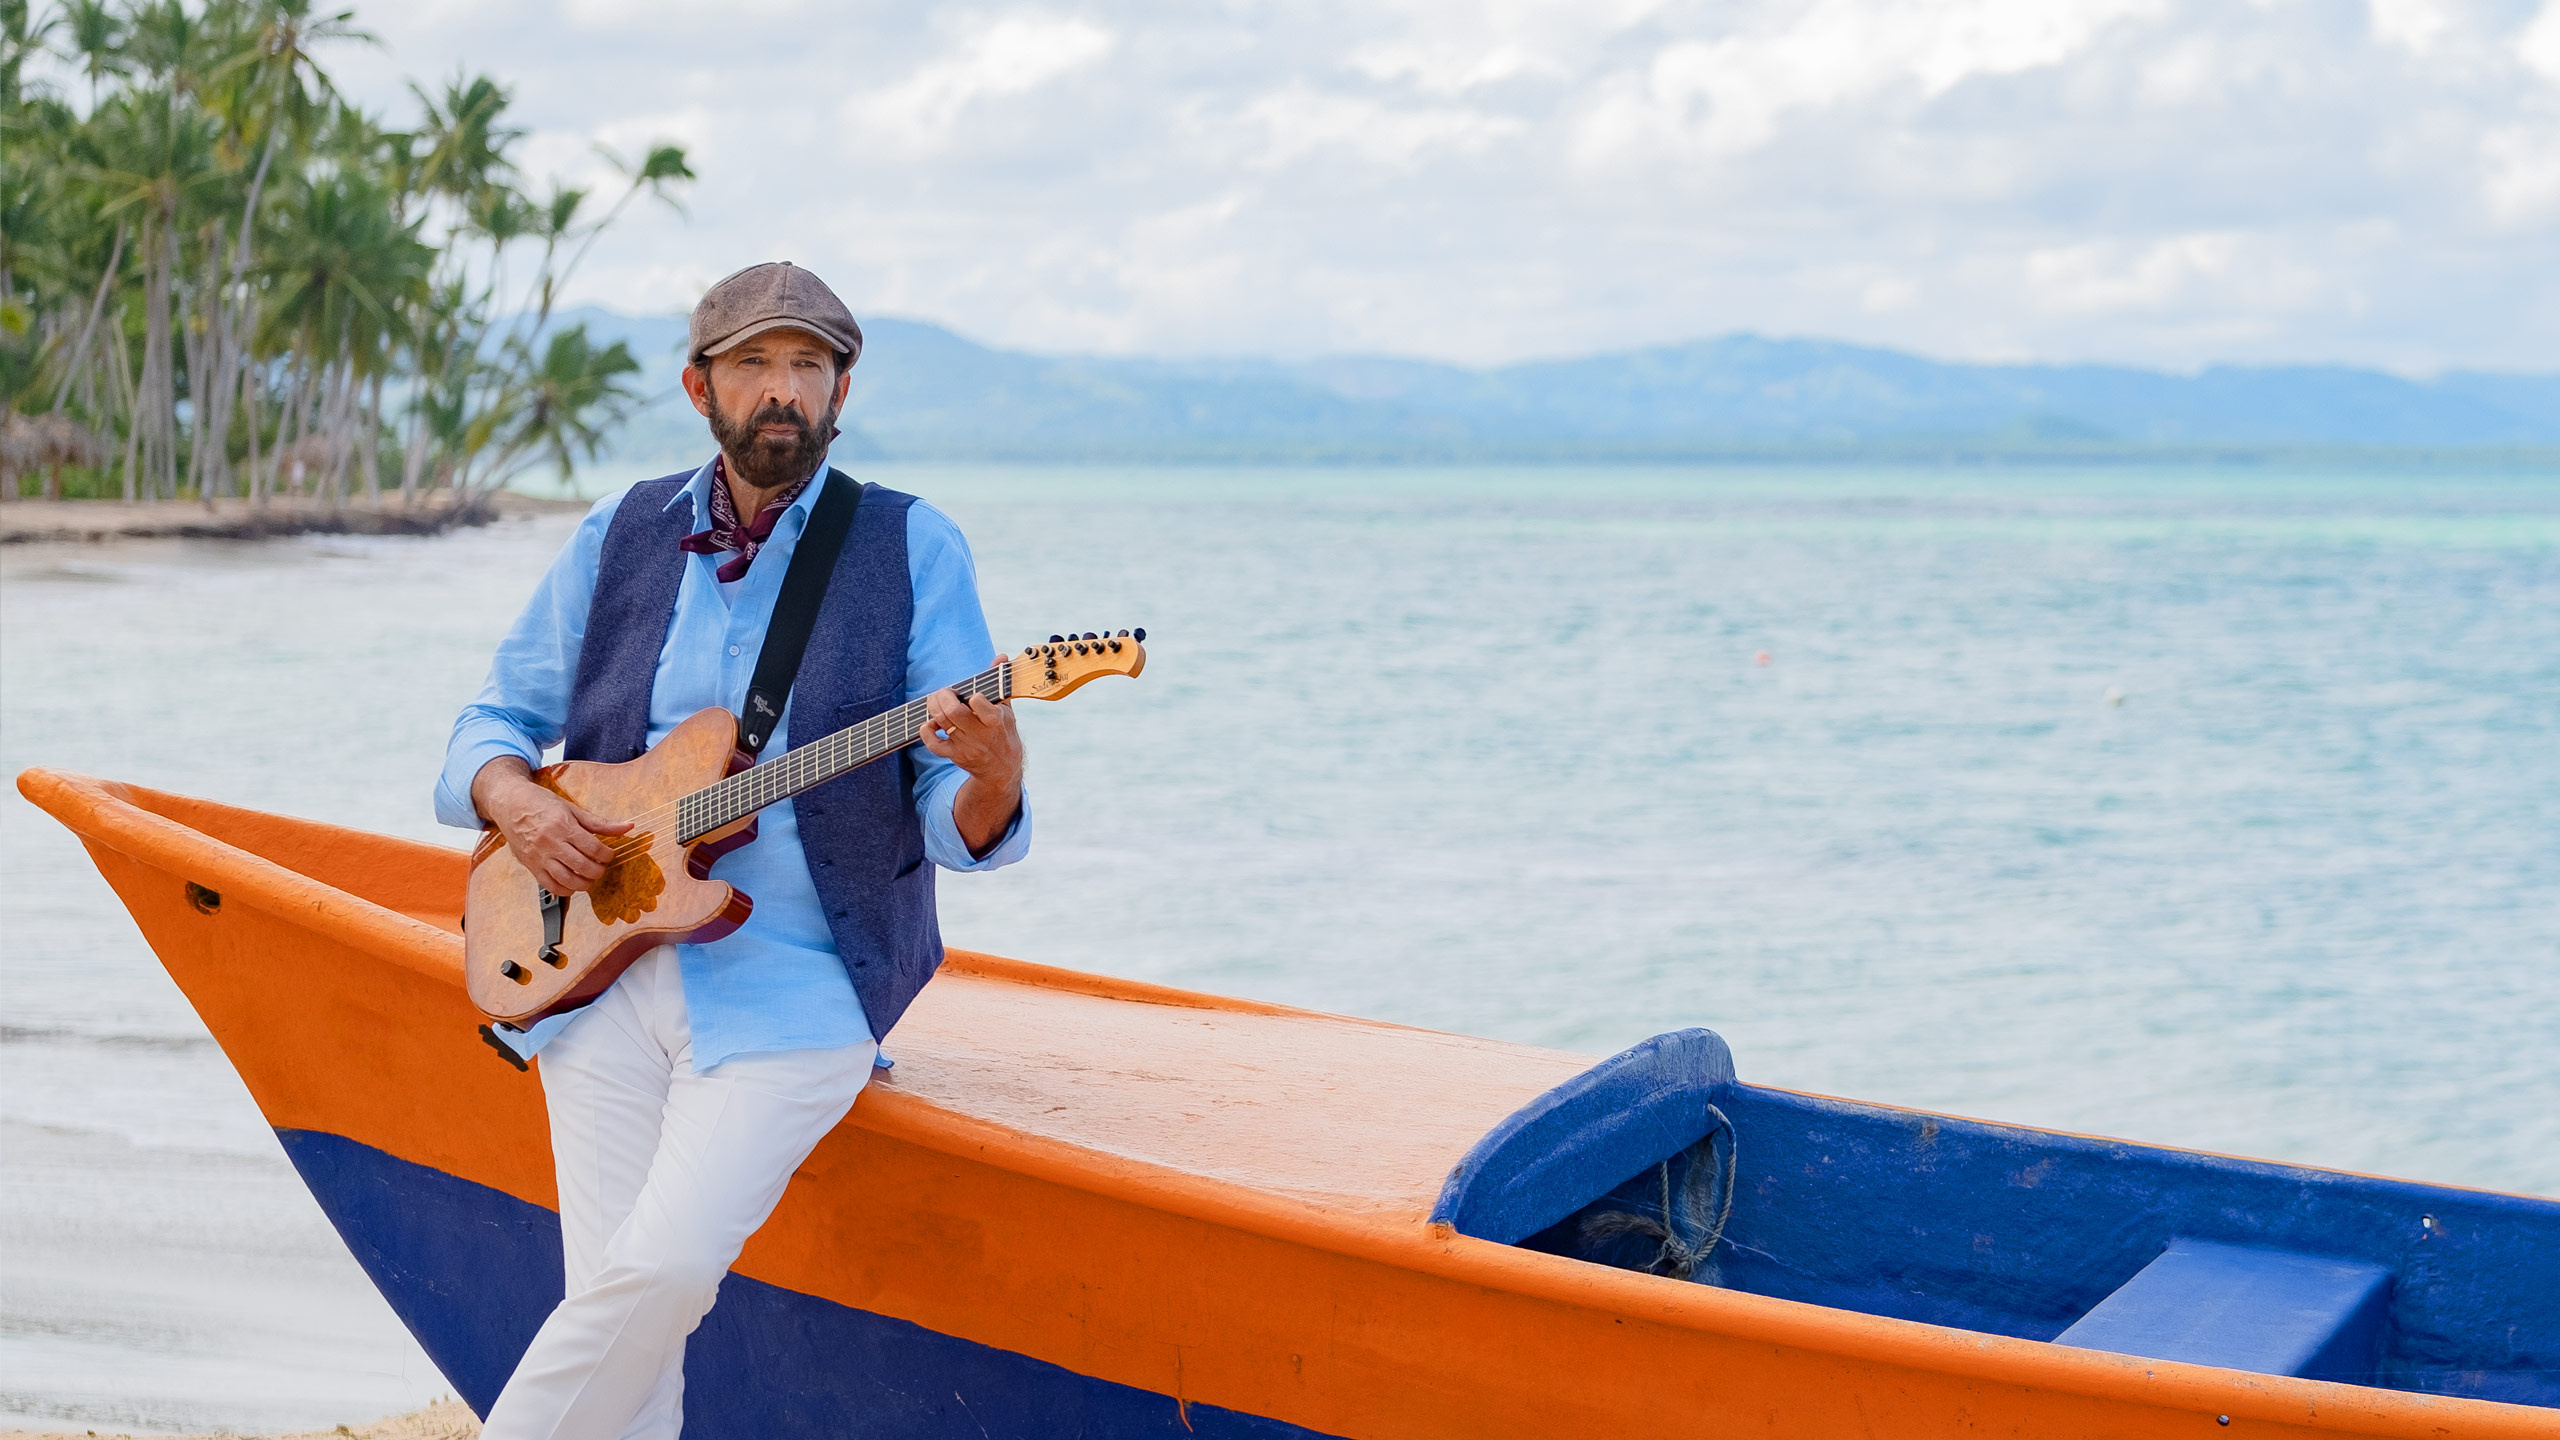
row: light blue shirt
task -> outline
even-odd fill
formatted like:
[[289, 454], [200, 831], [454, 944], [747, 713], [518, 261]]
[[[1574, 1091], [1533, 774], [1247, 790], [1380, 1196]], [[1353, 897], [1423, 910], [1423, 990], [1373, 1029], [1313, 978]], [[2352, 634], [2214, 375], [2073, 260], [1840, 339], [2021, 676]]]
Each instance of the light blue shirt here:
[[[838, 954], [805, 860], [791, 801], [761, 811], [757, 840], [716, 860], [710, 874], [753, 897], [753, 913], [738, 931], [712, 944], [677, 947], [697, 1070], [741, 1054], [849, 1046], [871, 1039], [869, 1023]], [[628, 490], [598, 500], [501, 643], [479, 697], [457, 717], [434, 798], [440, 822], [477, 830], [483, 823], [470, 798], [471, 781], [490, 760], [511, 754], [539, 767], [544, 750], [561, 743], [605, 533]], [[651, 693], [648, 744], [655, 746], [680, 722], [706, 708], [741, 709], [774, 602], [820, 486], [811, 485], [786, 509], [743, 578], [724, 586], [715, 572], [728, 553], [689, 555]], [[973, 560], [957, 526], [920, 500], [908, 508], [907, 544], [913, 615], [908, 643], [905, 699], [914, 699], [983, 671], [996, 655], [978, 600]], [[910, 746], [927, 857], [948, 870], [983, 871], [1007, 865], [1027, 853], [1032, 829], [1027, 797], [1012, 827], [984, 857], [972, 857], [953, 820], [953, 804], [966, 772], [920, 745]], [[584, 1010], [543, 1021], [509, 1040], [521, 1054], [532, 1054]], [[708, 517], [709, 463], [668, 503]], [[764, 754], [775, 757], [794, 740], [789, 702]], [[814, 648], [804, 657], [804, 674], [830, 660]]]

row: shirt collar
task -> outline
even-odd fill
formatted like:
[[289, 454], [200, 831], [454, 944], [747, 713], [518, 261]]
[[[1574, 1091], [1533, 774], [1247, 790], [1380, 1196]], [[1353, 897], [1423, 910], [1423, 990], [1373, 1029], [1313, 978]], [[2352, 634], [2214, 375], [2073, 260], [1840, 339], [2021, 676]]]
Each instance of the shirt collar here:
[[[665, 509], [672, 511], [680, 501], [689, 503], [698, 523], [709, 524], [709, 488], [714, 468], [713, 462], [707, 459], [668, 502]], [[806, 512], [822, 489], [829, 469], [828, 461], [822, 459], [814, 481], [803, 489], [776, 522], [776, 531], [795, 511], [800, 513], [805, 524]]]

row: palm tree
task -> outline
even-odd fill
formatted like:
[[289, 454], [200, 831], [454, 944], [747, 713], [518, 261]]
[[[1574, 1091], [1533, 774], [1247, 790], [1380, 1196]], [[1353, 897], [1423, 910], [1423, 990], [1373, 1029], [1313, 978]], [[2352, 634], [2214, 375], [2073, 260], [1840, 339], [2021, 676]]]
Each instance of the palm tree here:
[[129, 27], [124, 16], [104, 0], [68, 0], [59, 21], [67, 34], [69, 51], [89, 85], [90, 110], [94, 111], [99, 103], [101, 86], [108, 77], [125, 75], [131, 67], [122, 49]]
[[173, 88], [119, 93], [91, 116], [77, 151], [86, 157], [85, 175], [105, 196], [101, 217], [132, 219], [143, 270], [144, 350], [126, 451], [124, 498], [135, 500], [144, 482], [155, 499], [176, 493], [178, 454], [176, 326], [180, 325], [178, 283], [182, 224], [189, 209], [207, 193], [219, 193], [223, 178], [215, 163], [218, 136], [214, 124], [199, 112], [180, 104]]
[[319, 388], [313, 400], [329, 418], [329, 466], [325, 483], [333, 501], [341, 496], [345, 465], [359, 443], [369, 451], [377, 444], [375, 424], [357, 425], [354, 408], [359, 388], [386, 372], [398, 348], [410, 339], [410, 316], [428, 297], [435, 252], [416, 237], [416, 224], [396, 220], [385, 186], [360, 172], [341, 170], [305, 183], [293, 206], [300, 222], [272, 253], [276, 282], [268, 313], [275, 328], [305, 360], [305, 381]]
[[[355, 113], [337, 105], [333, 83], [311, 54], [314, 45], [345, 41], [372, 43], [373, 36], [354, 27], [352, 10], [314, 16], [310, 0], [265, 0], [240, 12], [242, 40], [216, 72], [230, 81], [225, 108], [233, 134], [246, 143], [256, 136], [259, 158], [243, 200], [227, 280], [213, 295], [212, 362], [205, 393], [206, 435], [200, 453], [210, 458], [200, 480], [208, 497], [217, 482], [226, 490], [229, 421], [244, 395], [249, 352], [258, 326], [258, 293], [247, 285], [259, 209], [273, 161], [288, 135], [306, 142], [325, 118]], [[264, 496], [253, 475], [248, 488], [254, 498]]]
[[538, 463], [550, 460], [562, 482], [569, 480], [579, 459], [592, 459], [603, 446], [608, 428], [626, 420], [640, 397], [623, 381], [641, 368], [622, 341], [595, 349], [581, 325], [552, 333], [538, 355], [525, 354], [514, 404], [507, 409], [518, 418], [500, 434], [480, 483], [482, 489], [499, 488]]
[[[385, 411], [400, 421], [403, 494], [443, 481], [467, 492], [594, 453], [604, 429], [628, 410], [629, 354], [549, 322], [563, 287], [608, 230], [642, 193], [672, 203], [691, 172], [681, 149], [658, 145], [622, 168], [629, 182], [599, 216], [589, 194], [569, 188], [528, 196], [517, 171], [507, 90], [486, 76], [459, 75], [433, 92], [413, 86], [419, 123], [399, 129], [346, 103], [318, 57], [332, 45], [369, 40], [331, 0], [51, 0], [0, 0], [0, 417], [43, 410], [48, 434], [108, 436], [121, 465], [75, 466], [74, 479], [92, 489], [118, 468], [127, 499], [268, 492], [279, 450], [314, 460], [334, 501], [355, 472], [376, 493]], [[78, 109], [44, 78], [51, 75], [88, 102]]]

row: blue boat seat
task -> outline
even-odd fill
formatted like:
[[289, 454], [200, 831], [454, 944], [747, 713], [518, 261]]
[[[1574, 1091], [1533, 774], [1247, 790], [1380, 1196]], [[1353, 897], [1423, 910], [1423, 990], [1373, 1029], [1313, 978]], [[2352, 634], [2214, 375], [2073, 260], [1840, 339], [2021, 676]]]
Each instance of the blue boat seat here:
[[1489, 1131], [1450, 1172], [1430, 1218], [1461, 1234], [1514, 1245], [1575, 1214], [1622, 1183], [1683, 1152], [1718, 1124], [1711, 1100], [1736, 1078], [1730, 1049], [1710, 1030], [1694, 1028], [1653, 1037], [1600, 1063], [1536, 1098]]
[[2361, 1383], [2376, 1367], [2393, 1273], [2378, 1265], [2178, 1238], [2158, 1257], [2056, 1338], [2056, 1343], [2164, 1360], [2181, 1361], [2260, 1373]]

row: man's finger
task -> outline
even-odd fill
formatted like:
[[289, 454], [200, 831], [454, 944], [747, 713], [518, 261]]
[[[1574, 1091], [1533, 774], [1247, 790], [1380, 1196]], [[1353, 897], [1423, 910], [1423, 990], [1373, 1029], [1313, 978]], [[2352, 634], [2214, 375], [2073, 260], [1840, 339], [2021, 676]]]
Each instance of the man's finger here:
[[565, 846], [576, 854], [600, 865], [610, 861], [616, 853], [610, 842], [584, 829], [572, 826], [564, 829], [562, 839]]
[[632, 827], [633, 822], [626, 820], [609, 820], [590, 811], [574, 802], [564, 801], [574, 817], [589, 832], [601, 835], [618, 835], [628, 832]]
[[932, 753], [949, 759], [948, 743], [940, 738], [937, 732], [938, 721], [929, 720], [920, 728], [918, 740]]
[[592, 859], [580, 853], [572, 852], [554, 856], [554, 864], [560, 870], [568, 874], [590, 882], [601, 877], [607, 867], [601, 859]]

